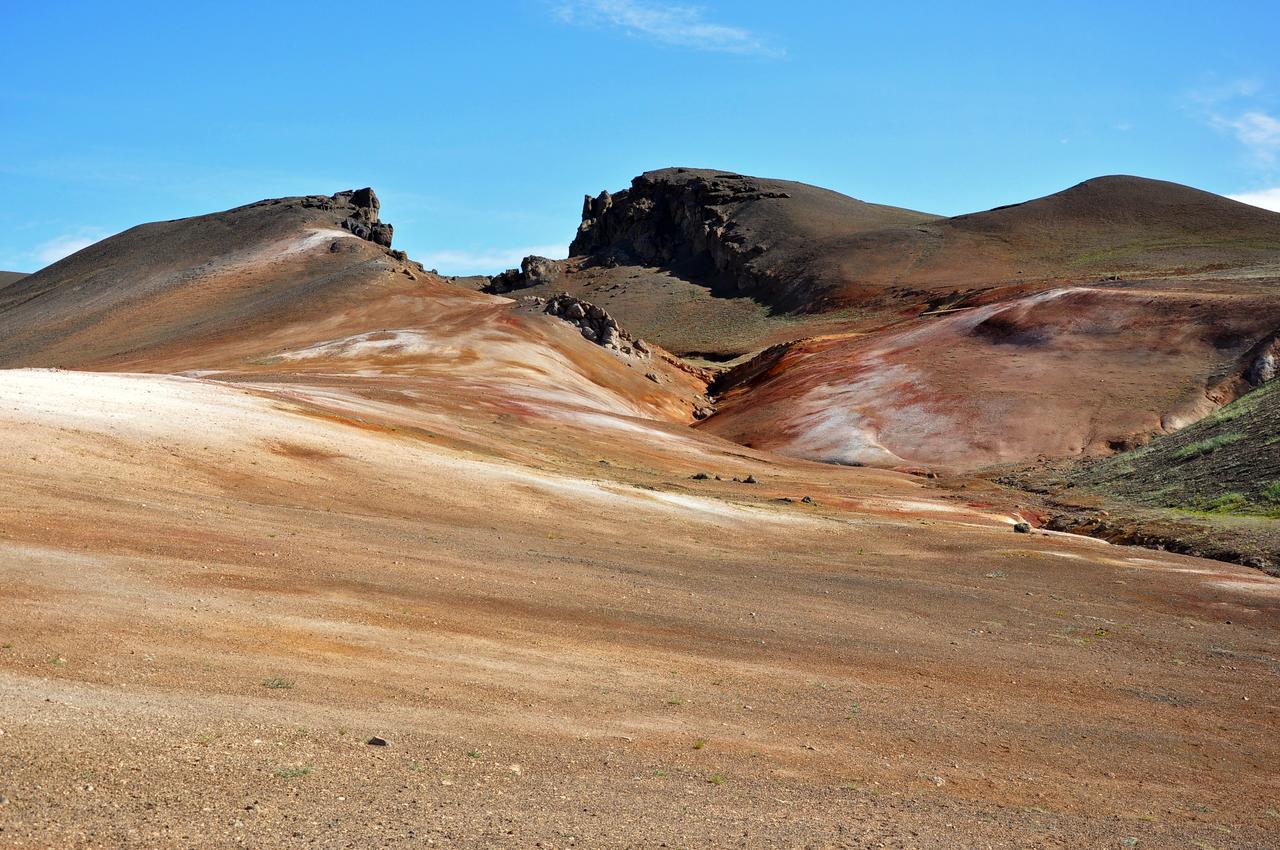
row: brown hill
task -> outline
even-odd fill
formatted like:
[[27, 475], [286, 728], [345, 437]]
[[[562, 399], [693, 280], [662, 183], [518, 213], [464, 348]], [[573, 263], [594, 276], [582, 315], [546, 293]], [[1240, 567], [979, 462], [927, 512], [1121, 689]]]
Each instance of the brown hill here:
[[[350, 392], [367, 396], [369, 376], [395, 374], [433, 383], [457, 402], [524, 411], [565, 406], [689, 422], [704, 401], [705, 380], [652, 345], [647, 353], [609, 349], [584, 338], [579, 328], [540, 309], [453, 286], [388, 246], [392, 228], [379, 220], [377, 195], [365, 189], [333, 195], [269, 200], [210, 215], [143, 225], [102, 241], [0, 291], [0, 369], [30, 366], [120, 371], [269, 376], [324, 373], [326, 383], [343, 382]], [[662, 383], [644, 378], [651, 371]]]
[[[0, 828], [7, 844], [30, 847], [389, 846], [880, 846], [1029, 846], [1146, 845], [1271, 847], [1275, 821], [1257, 803], [1271, 793], [1280, 744], [1267, 703], [1280, 650], [1280, 583], [1253, 570], [1049, 533], [1013, 534], [1024, 507], [996, 489], [956, 493], [915, 475], [813, 463], [741, 446], [687, 425], [702, 376], [629, 335], [595, 305], [521, 303], [452, 286], [342, 224], [372, 228], [373, 200], [340, 193], [136, 228], [0, 291], [0, 365], [77, 368], [0, 368], [0, 712], [4, 725]], [[973, 341], [1030, 353], [1039, 328], [1069, 339], [1059, 370], [1091, 339], [1130, 338], [1159, 352], [1173, 304], [1156, 320], [1089, 293], [1047, 316], [1032, 302], [966, 318]], [[928, 345], [887, 331], [894, 357], [943, 356], [967, 326], [940, 318]], [[805, 374], [799, 350], [752, 373]], [[1240, 320], [1211, 335], [1230, 351], [1252, 327]], [[1091, 297], [1103, 301], [1087, 328], [1069, 326]], [[955, 368], [978, 376], [983, 363], [967, 358]]]
[[4, 271], [0, 271], [0, 289], [27, 276], [25, 273], [12, 272]]
[[721, 377], [718, 413], [701, 427], [751, 446], [828, 462], [886, 465], [921, 464], [964, 469], [1035, 458], [1098, 455], [1142, 443], [1149, 435], [1177, 430], [1234, 398], [1244, 388], [1239, 379], [1254, 367], [1257, 343], [1280, 329], [1280, 299], [1275, 281], [1156, 281], [1060, 288], [980, 306], [917, 318], [878, 332], [834, 334], [787, 344]]
[[929, 214], [866, 202], [825, 189], [791, 181], [765, 179], [705, 169], [667, 168], [639, 175], [628, 189], [585, 198], [582, 223], [569, 251], [577, 259], [559, 264], [555, 274], [531, 280], [515, 276], [496, 289], [521, 288], [545, 296], [561, 288], [606, 305], [626, 323], [679, 353], [723, 359], [754, 350], [770, 340], [792, 338], [822, 323], [814, 314], [827, 304], [832, 282], [824, 271], [825, 260], [855, 234], [913, 225], [938, 218]]
[[1280, 250], [1280, 215], [1178, 184], [1127, 176], [1099, 177], [1050, 196], [984, 212], [945, 218], [867, 203], [803, 184], [691, 169], [666, 169], [641, 175], [627, 191], [586, 199], [582, 226], [570, 249], [579, 258], [562, 264], [553, 281], [529, 280], [540, 294], [559, 287], [607, 303], [625, 322], [680, 353], [706, 353], [721, 360], [800, 336], [875, 326], [906, 311], [980, 303], [1104, 277], [1157, 277], [1216, 273], [1274, 262]]

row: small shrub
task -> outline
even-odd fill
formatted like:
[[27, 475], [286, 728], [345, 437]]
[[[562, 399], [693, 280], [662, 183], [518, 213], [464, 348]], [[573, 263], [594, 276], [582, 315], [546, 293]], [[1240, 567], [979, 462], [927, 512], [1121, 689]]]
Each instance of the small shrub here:
[[279, 768], [275, 771], [275, 775], [279, 778], [286, 779], [298, 778], [309, 775], [315, 770], [314, 765], [310, 764], [287, 766]]
[[1250, 507], [1249, 501], [1243, 494], [1236, 492], [1230, 492], [1217, 497], [1205, 505], [1205, 511], [1211, 513], [1236, 513], [1247, 512]]
[[269, 689], [290, 689], [294, 687], [293, 681], [277, 677], [272, 677], [262, 681], [262, 686]]

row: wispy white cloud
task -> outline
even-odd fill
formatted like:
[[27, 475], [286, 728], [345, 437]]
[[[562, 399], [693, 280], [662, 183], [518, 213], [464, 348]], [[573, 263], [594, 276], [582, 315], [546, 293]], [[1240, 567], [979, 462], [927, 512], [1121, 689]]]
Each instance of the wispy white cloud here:
[[1252, 192], [1228, 195], [1231, 199], [1255, 206], [1274, 211], [1280, 212], [1280, 187], [1276, 187]]
[[449, 250], [429, 251], [417, 258], [426, 268], [436, 268], [441, 274], [454, 275], [496, 274], [506, 269], [518, 267], [524, 257], [532, 255], [561, 259], [567, 256], [566, 246], [561, 244], [473, 250]]
[[1255, 164], [1268, 168], [1274, 166], [1280, 153], [1280, 120], [1265, 107], [1264, 88], [1259, 81], [1252, 79], [1238, 79], [1204, 86], [1187, 93], [1186, 102], [1192, 111], [1199, 114], [1209, 125], [1222, 132], [1229, 134], [1248, 151]]
[[554, 7], [557, 17], [564, 22], [579, 25], [618, 28], [630, 35], [664, 44], [701, 50], [781, 58], [786, 52], [770, 45], [763, 39], [747, 29], [706, 20], [702, 7], [641, 0], [563, 0]]
[[1261, 111], [1254, 110], [1245, 112], [1233, 117], [1217, 115], [1213, 116], [1213, 125], [1232, 133], [1238, 141], [1248, 149], [1258, 161], [1268, 165], [1274, 163], [1280, 150], [1280, 119]]
[[59, 235], [38, 245], [32, 251], [30, 257], [42, 267], [49, 265], [99, 241], [103, 238], [103, 234], [95, 229], [83, 229], [75, 233]]

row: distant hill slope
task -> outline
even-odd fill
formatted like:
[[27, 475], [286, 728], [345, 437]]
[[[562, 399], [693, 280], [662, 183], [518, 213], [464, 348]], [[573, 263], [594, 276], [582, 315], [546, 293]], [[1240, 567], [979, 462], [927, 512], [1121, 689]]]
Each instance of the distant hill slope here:
[[[470, 411], [495, 408], [498, 415], [564, 408], [688, 422], [705, 402], [705, 379], [654, 346], [632, 350], [622, 328], [613, 348], [587, 338], [583, 328], [541, 308], [455, 287], [389, 247], [391, 227], [378, 219], [379, 203], [371, 188], [334, 194], [269, 200], [210, 215], [141, 225], [91, 246], [0, 290], [0, 368], [55, 367], [82, 370], [248, 375], [254, 380], [280, 381], [284, 375], [322, 375], [329, 384], [376, 382], [380, 376], [414, 377], [434, 393]], [[593, 327], [602, 329], [610, 317], [598, 317]]]
[[1194, 422], [1246, 388], [1241, 378], [1264, 359], [1258, 345], [1280, 329], [1280, 294], [1275, 281], [1207, 282], [1151, 281], [1058, 289], [919, 318], [874, 332], [830, 334], [787, 344], [721, 376], [716, 414], [699, 426], [736, 442], [820, 461], [877, 465], [924, 464], [963, 470], [1030, 459], [1104, 454]]
[[268, 200], [215, 214], [140, 225], [98, 242], [0, 290], [0, 366], [86, 365], [174, 343], [188, 346], [223, 333], [241, 333], [286, 309], [300, 314], [376, 266], [407, 265], [388, 253], [392, 228], [378, 220], [378, 201], [371, 189], [333, 195]]
[[1174, 183], [1129, 176], [1098, 177], [1049, 196], [987, 211], [949, 218], [869, 203], [805, 184], [698, 169], [669, 168], [642, 174], [626, 190], [586, 198], [579, 231], [569, 250], [575, 259], [558, 264], [559, 273], [536, 279], [514, 278], [515, 285], [545, 296], [561, 288], [606, 304], [629, 326], [678, 352], [729, 359], [776, 343], [842, 329], [874, 327], [916, 311], [983, 303], [1113, 276], [1159, 278], [1192, 274], [1210, 275], [1276, 261], [1280, 253], [1280, 214]]
[[1068, 478], [1073, 485], [1143, 505], [1229, 515], [1257, 515], [1280, 518], [1280, 381], [1273, 380], [1179, 432], [1155, 439], [1146, 446], [1083, 466]]
[[908, 227], [937, 219], [934, 215], [861, 201], [829, 190], [790, 181], [772, 180], [701, 169], [669, 168], [637, 176], [629, 189], [585, 199], [582, 224], [569, 250], [571, 255], [599, 257], [610, 263], [668, 267], [705, 282], [720, 294], [747, 294], [772, 307], [791, 310], [812, 310], [830, 283], [815, 275], [816, 267], [853, 235], [893, 228]]
[[26, 273], [4, 271], [0, 271], [0, 288], [16, 282], [27, 276]]

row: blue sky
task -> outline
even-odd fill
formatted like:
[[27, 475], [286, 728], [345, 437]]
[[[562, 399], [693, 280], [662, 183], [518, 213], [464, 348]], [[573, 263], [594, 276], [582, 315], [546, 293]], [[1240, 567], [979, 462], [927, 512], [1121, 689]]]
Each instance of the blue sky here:
[[0, 269], [34, 270], [74, 248], [144, 221], [205, 213], [268, 197], [375, 186], [401, 249], [446, 273], [496, 272], [528, 253], [562, 254], [577, 224], [583, 193], [622, 188], [642, 170], [674, 165], [704, 166], [815, 183], [868, 200], [951, 215], [1046, 194], [1099, 174], [1129, 173], [1171, 180], [1280, 207], [1280, 2], [918, 2], [907, 4], [744, 0], [524, 0], [460, 3], [5, 3], [0, 22], [0, 170], [8, 199], [0, 208]]

